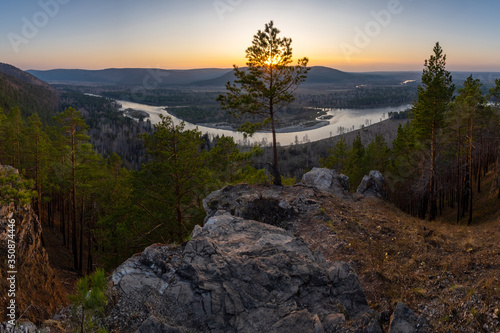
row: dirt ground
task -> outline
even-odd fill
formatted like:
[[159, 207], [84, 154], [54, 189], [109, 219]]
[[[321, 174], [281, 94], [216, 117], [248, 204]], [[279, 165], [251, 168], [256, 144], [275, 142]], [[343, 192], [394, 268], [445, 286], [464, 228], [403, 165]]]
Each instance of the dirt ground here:
[[500, 201], [495, 193], [485, 193], [477, 198], [473, 225], [467, 226], [465, 220], [456, 225], [454, 211], [446, 211], [442, 217], [433, 222], [419, 220], [400, 211], [391, 204], [377, 198], [355, 196], [353, 200], [340, 199], [326, 194], [319, 198], [321, 206], [320, 215], [308, 221], [301, 221], [297, 234], [306, 240], [314, 250], [319, 249], [329, 261], [347, 261], [355, 270], [365, 291], [370, 306], [381, 314], [381, 319], [385, 329], [389, 326], [390, 315], [398, 301], [404, 302], [418, 314], [424, 314], [432, 325], [435, 332], [500, 332]]

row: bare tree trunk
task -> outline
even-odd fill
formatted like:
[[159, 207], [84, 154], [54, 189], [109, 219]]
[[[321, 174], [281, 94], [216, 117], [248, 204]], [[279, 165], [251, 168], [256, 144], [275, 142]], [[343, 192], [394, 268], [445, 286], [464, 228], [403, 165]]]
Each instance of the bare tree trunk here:
[[61, 206], [60, 211], [61, 209], [60, 218], [60, 225], [61, 231], [63, 235], [63, 246], [66, 246], [67, 244], [66, 231], [66, 216], [65, 211], [66, 213], [66, 207], [64, 198], [61, 196], [60, 198], [61, 202]]
[[81, 207], [80, 226], [80, 232], [79, 236], [80, 240], [79, 249], [80, 247], [79, 258], [79, 272], [82, 273], [83, 259], [83, 245], [84, 225], [85, 205], [85, 201], [83, 196], [82, 198]]
[[273, 105], [274, 104], [270, 103], [271, 117], [272, 139], [273, 137], [273, 179], [274, 185], [280, 186], [282, 185], [280, 171], [279, 173], [278, 164], [277, 143], [276, 135], [275, 124], [273, 109]]
[[[473, 141], [473, 136], [472, 129], [473, 131], [474, 118], [471, 118], [470, 124], [469, 141], [469, 172], [472, 173], [472, 161]], [[471, 225], [472, 221], [473, 209], [473, 203], [472, 182], [472, 177], [470, 177], [469, 186], [469, 198], [470, 202], [469, 207], [469, 214], [468, 225]]]
[[457, 199], [457, 216], [456, 221], [458, 225], [460, 218], [460, 217], [461, 195], [462, 197], [461, 184], [461, 180], [460, 171], [461, 167], [460, 156], [460, 127], [458, 127], [457, 146], [457, 185], [456, 191]]
[[74, 264], [74, 268], [77, 272], [79, 268], [78, 259], [78, 255], [77, 250], [78, 252], [77, 241], [77, 231], [76, 208], [77, 210], [76, 203], [76, 173], [75, 140], [75, 133], [73, 132], [71, 137], [72, 151], [72, 247]]
[[436, 155], [435, 151], [436, 147], [436, 125], [433, 120], [432, 128], [431, 141], [431, 145], [430, 158], [431, 158], [430, 171], [429, 197], [430, 208], [429, 221], [433, 221], [437, 214], [436, 195], [435, 191], [436, 191], [435, 168]]

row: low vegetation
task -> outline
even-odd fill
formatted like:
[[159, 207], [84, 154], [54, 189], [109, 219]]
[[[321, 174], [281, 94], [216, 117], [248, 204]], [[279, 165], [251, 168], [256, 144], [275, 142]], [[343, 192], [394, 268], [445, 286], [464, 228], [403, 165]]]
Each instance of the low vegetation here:
[[355, 269], [361, 281], [371, 307], [382, 314], [382, 322], [388, 329], [389, 317], [398, 301], [402, 301], [417, 312], [426, 315], [435, 332], [494, 332], [499, 322], [500, 296], [500, 246], [498, 242], [500, 226], [500, 202], [496, 197], [496, 193], [488, 191], [493, 187], [495, 175], [490, 172], [484, 180], [485, 191], [474, 198], [474, 205], [488, 210], [474, 215], [475, 224], [468, 227], [466, 217], [456, 225], [453, 209], [446, 209], [442, 216], [431, 222], [416, 218], [400, 211], [392, 204], [376, 198], [360, 198], [352, 202], [335, 198], [321, 198], [321, 204], [325, 222], [309, 225], [299, 232], [315, 249], [321, 249], [327, 258], [334, 261], [346, 261]]

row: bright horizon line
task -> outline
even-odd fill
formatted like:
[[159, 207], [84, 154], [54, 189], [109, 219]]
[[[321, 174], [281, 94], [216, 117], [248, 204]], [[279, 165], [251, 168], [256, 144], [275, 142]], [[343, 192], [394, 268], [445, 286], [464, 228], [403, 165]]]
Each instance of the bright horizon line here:
[[[184, 68], [180, 67], [172, 68], [150, 67], [135, 67], [113, 67], [91, 68], [59, 68], [39, 69], [33, 68], [21, 69], [25, 71], [35, 70], [38, 71], [63, 70], [76, 70], [97, 71], [113, 69], [152, 69], [169, 70], [176, 71], [199, 70], [204, 70], [208, 69], [215, 70], [232, 70], [234, 67], [186, 67]], [[393, 69], [363, 70], [343, 70], [339, 68], [325, 65], [311, 65], [313, 66], [307, 66], [311, 68], [316, 67], [322, 67], [350, 73], [366, 73], [389, 72], [421, 72], [423, 68], [418, 70], [402, 69]], [[453, 72], [493, 73], [500, 73], [500, 70], [487, 70], [483, 69], [479, 70], [467, 69], [448, 69], [448, 71]], [[246, 65], [242, 66], [237, 66], [240, 68], [247, 67]]]

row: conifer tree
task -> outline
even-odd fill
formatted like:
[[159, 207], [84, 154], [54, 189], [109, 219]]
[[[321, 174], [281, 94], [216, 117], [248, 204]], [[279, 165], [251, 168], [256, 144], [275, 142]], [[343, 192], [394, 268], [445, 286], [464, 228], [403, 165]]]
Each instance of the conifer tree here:
[[44, 130], [43, 125], [38, 115], [36, 113], [28, 118], [28, 125], [25, 132], [25, 136], [27, 139], [27, 145], [26, 150], [27, 154], [26, 158], [27, 160], [26, 164], [28, 176], [35, 181], [35, 187], [37, 192], [36, 207], [37, 212], [40, 222], [43, 218], [42, 209], [42, 203], [43, 191], [42, 186], [45, 182], [48, 174], [48, 162], [51, 155], [51, 146], [50, 139]]
[[252, 45], [246, 51], [247, 64], [248, 68], [241, 69], [234, 65], [234, 74], [236, 79], [232, 85], [229, 81], [226, 85], [227, 93], [220, 95], [217, 99], [221, 104], [222, 108], [228, 110], [234, 116], [245, 114], [255, 115], [264, 119], [259, 123], [245, 123], [239, 128], [243, 132], [251, 135], [258, 129], [269, 124], [271, 128], [273, 143], [273, 161], [272, 166], [274, 183], [281, 186], [281, 178], [278, 167], [278, 161], [276, 131], [276, 113], [295, 100], [293, 93], [300, 83], [305, 81], [308, 70], [307, 65], [308, 61], [305, 57], [299, 60], [297, 66], [289, 66], [293, 62], [292, 55], [291, 39], [277, 37], [280, 32], [274, 25], [272, 20], [265, 27], [264, 31], [259, 30], [253, 38]]
[[82, 269], [78, 262], [77, 231], [77, 180], [76, 176], [77, 162], [76, 158], [79, 145], [84, 142], [88, 141], [89, 137], [85, 134], [88, 127], [85, 122], [80, 113], [72, 107], [69, 107], [64, 111], [54, 118], [62, 126], [62, 130], [66, 135], [67, 143], [70, 148], [71, 170], [70, 182], [72, 188], [71, 192], [72, 210], [72, 250], [74, 258], [74, 267], [76, 271]]
[[154, 134], [143, 136], [147, 151], [152, 159], [139, 173], [135, 186], [135, 193], [138, 207], [143, 211], [151, 222], [151, 227], [144, 226], [143, 233], [150, 233], [153, 228], [166, 237], [164, 241], [181, 241], [191, 231], [190, 226], [203, 220], [203, 209], [201, 203], [202, 197], [206, 194], [205, 190], [210, 179], [206, 166], [207, 152], [201, 149], [202, 144], [201, 133], [197, 130], [184, 130], [184, 122], [176, 126], [170, 117], [162, 117], [161, 122], [155, 126]]
[[349, 176], [350, 184], [351, 189], [355, 189], [360, 184], [363, 177], [367, 172], [366, 167], [363, 162], [365, 154], [365, 149], [362, 143], [361, 139], [360, 132], [358, 132], [356, 138], [353, 142], [352, 149], [348, 152], [345, 171], [347, 176]]
[[434, 220], [437, 214], [436, 191], [437, 186], [436, 181], [436, 160], [439, 149], [438, 134], [444, 125], [444, 116], [452, 99], [455, 87], [452, 81], [451, 73], [445, 69], [446, 63], [446, 58], [440, 45], [437, 42], [433, 50], [434, 54], [430, 56], [429, 60], [425, 60], [424, 69], [422, 75], [422, 85], [418, 87], [418, 98], [415, 102], [412, 108], [413, 120], [412, 124], [418, 139], [425, 147], [428, 170], [423, 171], [427, 174], [424, 179], [427, 184], [428, 194], [428, 202], [430, 207], [429, 220]]
[[[472, 185], [473, 179], [473, 174], [474, 152], [479, 144], [475, 142], [476, 127], [478, 126], [479, 120], [487, 118], [487, 114], [490, 107], [486, 105], [486, 99], [481, 90], [482, 85], [478, 79], [473, 79], [472, 75], [465, 80], [463, 88], [458, 90], [459, 94], [456, 99], [455, 104], [455, 108], [456, 115], [455, 120], [460, 122], [465, 126], [466, 162], [465, 183], [467, 196], [464, 205], [467, 205], [469, 214], [468, 221], [469, 226], [472, 222], [473, 210], [473, 189]], [[482, 171], [478, 170], [479, 174]]]
[[367, 168], [371, 170], [377, 170], [384, 174], [390, 157], [390, 150], [383, 136], [378, 133], [374, 139], [367, 147], [365, 151], [365, 159], [364, 163]]
[[328, 157], [320, 159], [320, 166], [327, 168], [334, 169], [340, 173], [344, 173], [346, 165], [349, 148], [344, 137], [341, 137], [336, 143], [333, 149], [329, 148], [328, 151], [330, 155]]
[[11, 109], [7, 115], [3, 128], [4, 136], [3, 140], [4, 150], [4, 161], [1, 162], [19, 169], [23, 169], [23, 161], [25, 141], [23, 134], [25, 126], [25, 122], [21, 114], [21, 110], [17, 107]]

